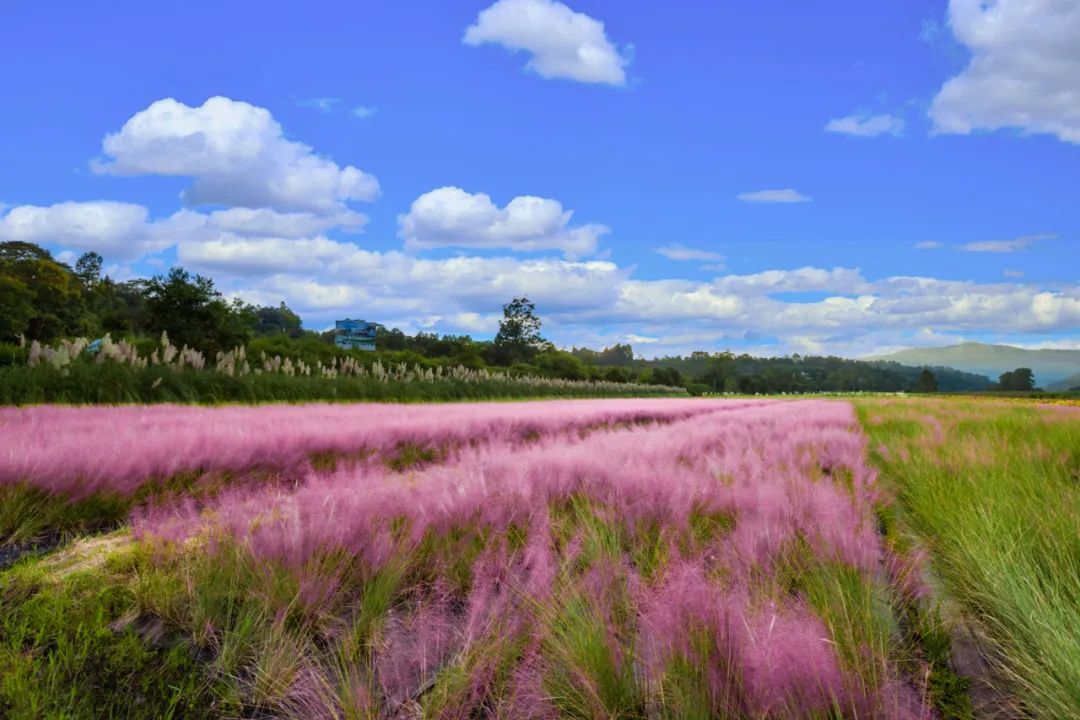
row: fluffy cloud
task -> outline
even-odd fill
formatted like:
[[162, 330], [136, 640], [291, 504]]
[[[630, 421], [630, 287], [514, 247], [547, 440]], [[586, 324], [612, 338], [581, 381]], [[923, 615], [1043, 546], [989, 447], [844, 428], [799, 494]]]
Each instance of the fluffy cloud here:
[[693, 260], [706, 261], [712, 261], [720, 264], [725, 259], [724, 255], [715, 252], [692, 248], [690, 248], [678, 243], [673, 243], [656, 248], [656, 252], [671, 260], [680, 261], [689, 261]]
[[825, 131], [864, 137], [873, 137], [885, 134], [896, 136], [903, 135], [905, 124], [904, 119], [888, 114], [880, 114], [871, 116], [864, 113], [858, 113], [844, 117], [830, 120], [825, 127]]
[[193, 177], [194, 181], [182, 196], [191, 205], [212, 204], [336, 214], [345, 211], [347, 201], [371, 201], [380, 193], [376, 178], [352, 166], [341, 167], [316, 153], [306, 145], [286, 138], [280, 125], [267, 109], [222, 97], [212, 97], [199, 107], [190, 107], [171, 98], [160, 100], [132, 116], [117, 133], [107, 135], [101, 147], [105, 158], [92, 164], [94, 171], [119, 175], [160, 175]]
[[479, 14], [475, 23], [466, 29], [464, 43], [473, 46], [494, 42], [514, 51], [523, 50], [532, 55], [525, 67], [546, 78], [563, 78], [588, 83], [598, 83], [622, 86], [626, 81], [625, 67], [630, 63], [629, 55], [619, 51], [606, 36], [603, 23], [554, 0], [499, 0]]
[[922, 242], [917, 242], [914, 246], [915, 249], [922, 250], [928, 250], [939, 249], [943, 247], [943, 243], [939, 241], [920, 241]]
[[1080, 3], [1071, 0], [950, 0], [949, 23], [955, 38], [972, 52], [971, 62], [961, 73], [947, 81], [934, 99], [929, 112], [936, 132], [967, 134], [977, 129], [1017, 128], [1027, 133], [1049, 133], [1066, 142], [1080, 143]]
[[958, 246], [962, 250], [968, 252], [1003, 253], [1010, 253], [1026, 249], [1039, 241], [1055, 239], [1057, 236], [1053, 234], [1036, 234], [1023, 236], [1008, 240], [981, 241], [968, 243]]
[[[723, 275], [706, 282], [677, 279], [635, 279], [629, 270], [607, 260], [575, 261], [554, 258], [480, 257], [423, 258], [397, 251], [378, 252], [320, 235], [288, 237], [246, 233], [258, 223], [224, 223], [210, 215], [182, 210], [166, 218], [152, 221], [143, 207], [103, 202], [17, 207], [0, 217], [0, 239], [56, 243], [77, 249], [112, 247], [119, 256], [132, 257], [148, 250], [174, 246], [181, 265], [212, 275], [226, 292], [269, 305], [285, 300], [315, 326], [347, 313], [409, 328], [453, 332], [489, 333], [497, 324], [499, 306], [509, 298], [525, 293], [538, 304], [556, 342], [594, 341], [602, 327], [607, 342], [621, 341], [633, 335], [657, 354], [719, 348], [734, 342], [744, 348], [756, 338], [776, 338], [778, 343], [760, 349], [773, 352], [821, 348], [850, 354], [905, 342], [930, 328], [940, 335], [1066, 332], [1080, 325], [1080, 287], [1049, 288], [1022, 282], [979, 283], [904, 276], [870, 280], [856, 268], [803, 268]], [[815, 293], [816, 301], [792, 300], [787, 293]]]
[[398, 217], [399, 235], [405, 242], [407, 249], [425, 249], [442, 247], [503, 248], [519, 251], [558, 250], [570, 257], [579, 257], [595, 253], [599, 238], [609, 230], [605, 226], [594, 224], [569, 226], [573, 211], [564, 210], [557, 200], [522, 195], [513, 199], [503, 208], [498, 208], [487, 194], [469, 193], [457, 187], [443, 187], [423, 194], [412, 203], [409, 212]]
[[799, 203], [811, 201], [811, 198], [791, 188], [785, 189], [777, 189], [763, 190], [740, 193], [736, 197], [743, 202], [762, 203]]
[[208, 215], [207, 224], [213, 228], [245, 235], [257, 235], [287, 237], [304, 237], [324, 232], [332, 228], [337, 228], [347, 231], [358, 231], [366, 225], [368, 219], [364, 214], [353, 211], [345, 211], [330, 215], [319, 215], [311, 213], [281, 213], [269, 208], [247, 208], [240, 207], [214, 211]]
[[148, 221], [148, 210], [140, 205], [108, 201], [64, 202], [48, 206], [21, 205], [11, 208], [0, 219], [0, 241], [20, 241], [56, 245], [79, 250], [95, 250], [113, 259], [131, 260], [173, 245], [188, 233], [202, 226], [201, 216], [187, 211], [181, 211], [166, 219], [153, 222]]

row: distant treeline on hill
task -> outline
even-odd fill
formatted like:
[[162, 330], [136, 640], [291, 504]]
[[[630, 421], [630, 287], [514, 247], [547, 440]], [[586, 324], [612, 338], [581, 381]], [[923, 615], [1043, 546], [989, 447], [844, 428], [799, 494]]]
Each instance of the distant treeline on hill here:
[[[723, 352], [694, 352], [687, 356], [673, 356], [647, 360], [635, 359], [630, 345], [617, 345], [600, 352], [582, 348], [574, 348], [571, 353], [580, 359], [602, 366], [615, 366], [633, 369], [651, 369], [654, 375], [659, 374], [714, 391], [745, 393], [795, 393], [841, 391], [881, 391], [886, 392], [920, 390], [919, 380], [925, 368], [906, 366], [891, 362], [871, 362], [828, 356], [793, 355], [767, 358]], [[939, 391], [956, 392], [989, 390], [995, 385], [988, 377], [942, 367], [930, 368]]]
[[[25, 365], [29, 343], [54, 344], [65, 338], [110, 336], [113, 341], [127, 340], [138, 353], [150, 355], [165, 332], [174, 346], [198, 349], [212, 365], [216, 356], [244, 347], [248, 357], [275, 356], [324, 368], [349, 358], [366, 366], [404, 364], [421, 370], [456, 367], [551, 379], [682, 386], [694, 393], [779, 393], [925, 390], [919, 380], [925, 369], [888, 362], [873, 362], [800, 355], [768, 358], [708, 352], [649, 360], [637, 359], [631, 346], [623, 343], [600, 351], [584, 348], [560, 350], [540, 336], [541, 322], [531, 301], [517, 297], [506, 305], [498, 336], [489, 342], [465, 335], [407, 334], [397, 329], [377, 326], [376, 352], [347, 351], [334, 345], [332, 332], [318, 333], [303, 328], [300, 317], [285, 305], [259, 306], [224, 299], [211, 279], [176, 268], [161, 276], [118, 282], [102, 274], [102, 257], [86, 252], [72, 267], [55, 259], [48, 251], [29, 242], [0, 242], [0, 366]], [[946, 368], [932, 368], [933, 388], [943, 391], [974, 391], [992, 388], [989, 378]]]

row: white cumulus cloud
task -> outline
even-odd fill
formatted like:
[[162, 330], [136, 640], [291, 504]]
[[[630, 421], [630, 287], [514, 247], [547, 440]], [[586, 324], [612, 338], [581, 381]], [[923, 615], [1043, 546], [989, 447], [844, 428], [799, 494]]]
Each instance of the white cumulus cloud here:
[[423, 194], [412, 203], [409, 212], [398, 216], [399, 234], [408, 249], [427, 249], [441, 247], [502, 248], [520, 251], [559, 250], [569, 257], [587, 256], [596, 252], [598, 239], [609, 231], [605, 226], [596, 224], [570, 226], [572, 211], [565, 210], [557, 200], [532, 196], [518, 196], [501, 209], [485, 193], [471, 193], [456, 187], [442, 187]]
[[368, 219], [365, 214], [347, 210], [336, 214], [322, 215], [306, 212], [282, 213], [269, 208], [255, 208], [235, 207], [211, 212], [208, 216], [207, 223], [210, 227], [239, 234], [287, 237], [302, 237], [321, 233], [333, 228], [354, 232], [361, 230], [366, 224]]
[[622, 86], [626, 83], [625, 69], [630, 61], [628, 54], [619, 50], [607, 37], [603, 23], [554, 0], [499, 0], [479, 14], [474, 24], [465, 29], [464, 42], [472, 46], [488, 43], [496, 43], [514, 51], [524, 50], [532, 55], [525, 67], [546, 78], [563, 78], [588, 83], [597, 83]]
[[130, 118], [118, 132], [107, 135], [102, 144], [103, 159], [91, 164], [96, 172], [123, 175], [157, 175], [193, 177], [193, 183], [184, 193], [184, 199], [191, 205], [211, 204], [325, 213], [343, 212], [348, 201], [371, 201], [380, 193], [376, 178], [350, 165], [344, 167], [316, 154], [308, 145], [285, 138], [282, 128], [267, 109], [223, 97], [212, 97], [199, 107], [191, 107], [171, 98], [159, 100]]
[[148, 209], [140, 205], [110, 201], [91, 201], [87, 202], [62, 202], [47, 206], [22, 205], [11, 208], [0, 219], [0, 240], [56, 245], [80, 251], [96, 251], [112, 259], [131, 260], [173, 245], [183, 236], [202, 225], [201, 215], [183, 210], [166, 219], [150, 222]]
[[981, 129], [988, 130], [1010, 127], [1029, 133], [1048, 133], [1065, 142], [1080, 144], [1080, 2], [1073, 0], [949, 0], [949, 25], [956, 39], [971, 51], [972, 57], [967, 67], [945, 83], [933, 101], [929, 112], [935, 132], [965, 134]]

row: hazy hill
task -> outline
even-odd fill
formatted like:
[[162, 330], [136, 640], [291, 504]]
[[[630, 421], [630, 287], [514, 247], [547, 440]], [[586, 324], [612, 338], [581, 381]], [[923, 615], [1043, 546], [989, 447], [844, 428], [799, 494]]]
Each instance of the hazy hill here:
[[1080, 372], [1080, 350], [1060, 350], [1056, 349], [1030, 350], [1010, 346], [978, 343], [965, 343], [951, 346], [931, 348], [912, 348], [893, 353], [865, 358], [869, 360], [887, 360], [909, 365], [946, 366], [965, 371], [989, 376], [996, 380], [1001, 373], [1020, 367], [1027, 367], [1033, 370], [1037, 386], [1046, 388]]
[[1080, 372], [1079, 372], [1063, 380], [1047, 385], [1045, 389], [1056, 392], [1064, 392], [1076, 387], [1080, 387]]

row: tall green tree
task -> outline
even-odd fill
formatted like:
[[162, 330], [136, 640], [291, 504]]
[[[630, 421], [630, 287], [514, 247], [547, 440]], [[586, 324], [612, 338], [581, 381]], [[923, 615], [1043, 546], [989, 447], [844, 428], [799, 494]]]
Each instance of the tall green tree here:
[[32, 243], [11, 241], [0, 243], [0, 318], [0, 339], [11, 340], [23, 333], [27, 338], [47, 342], [61, 336], [84, 334], [92, 329], [93, 317], [87, 312], [81, 282], [68, 266], [56, 261], [48, 251]]
[[932, 393], [938, 391], [938, 383], [935, 374], [928, 368], [924, 368], [918, 377], [915, 388], [916, 392], [923, 393]]
[[253, 336], [252, 328], [256, 321], [253, 312], [241, 302], [228, 303], [215, 287], [211, 279], [187, 271], [181, 268], [172, 268], [166, 276], [156, 276], [147, 282], [145, 291], [147, 319], [145, 328], [155, 335], [166, 331], [174, 345], [187, 345], [210, 354], [244, 344]]
[[1003, 373], [999, 378], [998, 389], [1009, 391], [1031, 391], [1035, 387], [1033, 371], [1029, 368], [1017, 368], [1014, 370]]
[[549, 347], [549, 343], [541, 336], [541, 321], [537, 315], [535, 305], [525, 297], [517, 297], [503, 307], [503, 317], [493, 345], [494, 358], [497, 364], [510, 365], [520, 362], [528, 362], [541, 351]]
[[86, 289], [92, 289], [98, 285], [102, 278], [103, 259], [101, 255], [95, 252], [91, 251], [80, 256], [76, 262], [75, 269], [75, 273]]
[[303, 334], [301, 318], [282, 301], [278, 307], [264, 306], [251, 309], [256, 319], [254, 330], [256, 336], [261, 337], [280, 335], [286, 335], [292, 338], [300, 338]]

